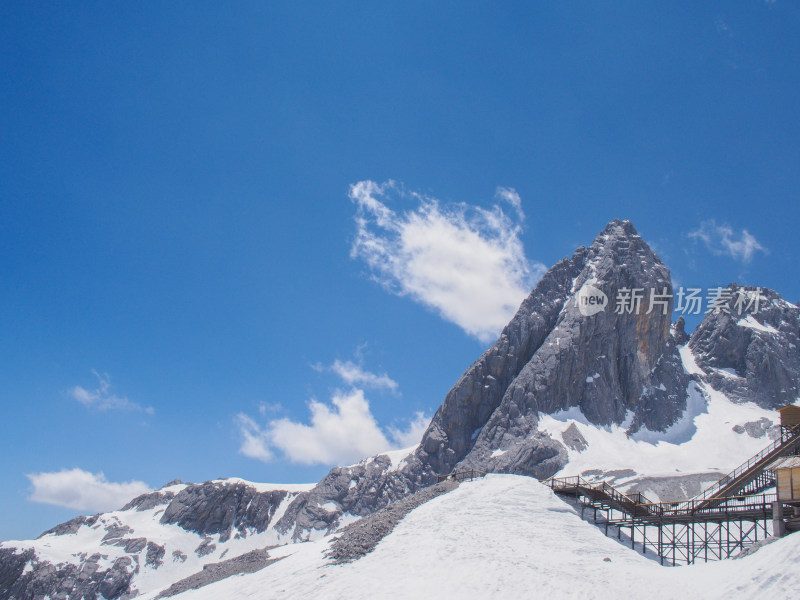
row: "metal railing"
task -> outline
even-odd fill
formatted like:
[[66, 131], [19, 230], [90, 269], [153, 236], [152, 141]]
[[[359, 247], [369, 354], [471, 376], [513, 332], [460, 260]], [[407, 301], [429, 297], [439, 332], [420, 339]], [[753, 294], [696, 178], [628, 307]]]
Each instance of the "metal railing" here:
[[753, 469], [760, 466], [767, 466], [761, 464], [778, 456], [787, 444], [794, 441], [799, 441], [800, 431], [800, 425], [791, 428], [781, 427], [781, 436], [773, 442], [706, 489], [697, 496], [683, 503], [687, 506], [698, 501], [707, 502], [714, 502], [720, 498], [717, 494]]
[[626, 494], [606, 482], [593, 483], [586, 480], [579, 476], [566, 476], [568, 477], [551, 478], [542, 482], [555, 491], [565, 490], [571, 488], [580, 488], [586, 492], [595, 491], [606, 496], [611, 500], [619, 504], [633, 507], [638, 506], [645, 506], [653, 504], [648, 498], [641, 493]]
[[729, 515], [762, 514], [771, 514], [772, 502], [777, 500], [776, 494], [765, 494], [745, 496], [698, 498], [686, 501], [670, 502], [652, 502], [640, 493], [626, 494], [606, 482], [592, 483], [579, 476], [569, 476], [558, 478], [551, 478], [542, 482], [555, 491], [564, 493], [575, 490], [576, 494], [584, 495], [594, 501], [604, 501], [608, 504], [615, 504], [623, 513], [627, 513], [630, 517], [647, 519], [656, 518], [661, 519], [698, 518]]
[[465, 481], [469, 480], [470, 481], [476, 478], [485, 476], [487, 473], [482, 471], [474, 470], [467, 470], [450, 473], [446, 475], [437, 475], [437, 482], [441, 482], [446, 480]]

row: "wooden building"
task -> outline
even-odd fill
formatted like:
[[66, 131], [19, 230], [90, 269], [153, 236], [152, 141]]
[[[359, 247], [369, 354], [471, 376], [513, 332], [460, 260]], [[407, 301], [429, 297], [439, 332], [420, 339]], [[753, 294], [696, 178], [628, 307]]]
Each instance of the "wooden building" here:
[[781, 424], [783, 427], [792, 428], [800, 424], [800, 406], [792, 405], [787, 405], [777, 409], [780, 414]]
[[777, 482], [777, 500], [780, 502], [789, 502], [793, 503], [800, 502], [800, 456], [789, 456], [780, 458], [771, 464], [769, 468], [775, 471]]

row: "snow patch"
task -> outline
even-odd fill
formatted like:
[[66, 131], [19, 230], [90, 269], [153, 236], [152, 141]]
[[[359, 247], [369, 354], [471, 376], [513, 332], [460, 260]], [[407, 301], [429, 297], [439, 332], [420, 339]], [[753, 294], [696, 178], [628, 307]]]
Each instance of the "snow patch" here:
[[685, 371], [689, 374], [697, 374], [703, 376], [707, 374], [702, 370], [697, 363], [695, 358], [691, 350], [686, 344], [678, 348], [679, 352]]
[[780, 332], [769, 324], [765, 325], [756, 320], [752, 315], [748, 314], [745, 318], [741, 319], [737, 322], [737, 325], [749, 328], [758, 331], [766, 333], [774, 334], [778, 334]]
[[631, 436], [626, 435], [629, 423], [600, 427], [589, 424], [577, 407], [550, 415], [539, 414], [539, 428], [557, 439], [573, 422], [588, 444], [588, 448], [580, 452], [569, 449], [569, 462], [556, 476], [579, 475], [585, 471], [599, 469], [604, 471], [630, 469], [643, 476], [674, 476], [676, 472], [693, 473], [716, 471], [725, 474], [759, 451], [766, 445], [765, 440], [736, 435], [731, 429], [735, 424], [759, 420], [765, 417], [776, 423], [779, 419], [777, 412], [764, 409], [751, 402], [737, 404], [709, 386], [692, 382], [688, 389], [687, 410], [681, 419], [665, 432], [652, 432], [642, 430]]
[[388, 457], [391, 463], [389, 470], [392, 471], [396, 471], [403, 468], [407, 463], [406, 459], [414, 453], [420, 445], [418, 443], [417, 445], [407, 448], [382, 453], [382, 455]]
[[210, 483], [223, 484], [243, 484], [256, 489], [257, 492], [262, 493], [274, 491], [301, 492], [309, 491], [315, 487], [316, 483], [302, 484], [304, 483], [286, 484], [258, 483], [249, 481], [240, 478], [232, 477], [210, 481]]

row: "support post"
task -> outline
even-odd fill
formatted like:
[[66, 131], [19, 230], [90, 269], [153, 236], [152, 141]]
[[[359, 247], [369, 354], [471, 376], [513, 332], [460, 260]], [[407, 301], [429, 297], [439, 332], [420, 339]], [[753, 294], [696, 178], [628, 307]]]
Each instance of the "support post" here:
[[783, 503], [779, 501], [774, 501], [772, 505], [773, 533], [774, 537], [784, 537], [786, 530], [783, 515]]

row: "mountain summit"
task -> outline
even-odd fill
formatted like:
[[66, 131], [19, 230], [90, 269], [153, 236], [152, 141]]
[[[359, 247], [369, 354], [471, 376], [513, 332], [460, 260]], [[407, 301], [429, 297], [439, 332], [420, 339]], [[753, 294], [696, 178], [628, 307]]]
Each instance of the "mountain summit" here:
[[[537, 434], [538, 414], [578, 409], [592, 425], [628, 424], [631, 433], [643, 427], [660, 432], [674, 423], [686, 408], [687, 380], [670, 333], [672, 283], [668, 269], [638, 234], [629, 220], [610, 222], [589, 248], [578, 248], [572, 256], [557, 263], [540, 281], [496, 342], [464, 375], [448, 394], [424, 436], [418, 457], [438, 472], [447, 472], [460, 466], [546, 477], [558, 471], [564, 464], [563, 445]], [[586, 316], [578, 303], [587, 297], [580, 292], [589, 288], [605, 294], [605, 308]], [[615, 298], [632, 298], [629, 309], [616, 310]], [[649, 307], [651, 289], [664, 304]]]

